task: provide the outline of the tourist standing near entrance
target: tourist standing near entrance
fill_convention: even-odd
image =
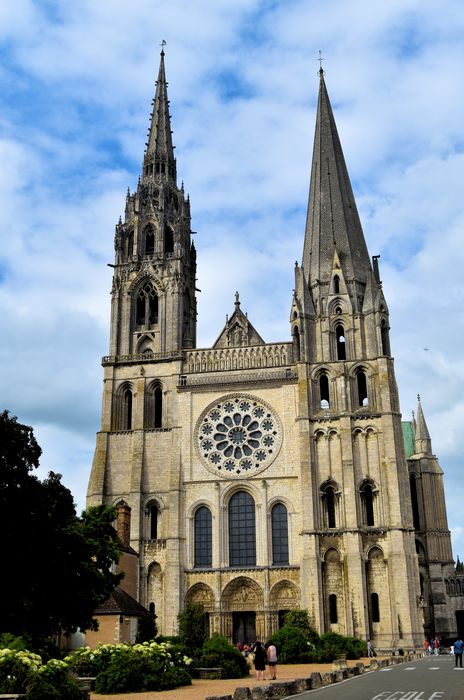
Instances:
[[[277,652],[276,648],[273,642],[269,642],[267,648],[267,661],[269,666],[270,676],[271,681],[276,679]]]
[[[460,638],[455,641],[454,645],[455,667],[459,667],[462,668],[462,659],[464,647],[464,643]]]
[[[265,649],[263,645],[260,641],[256,641],[253,647],[254,659],[254,663],[256,674],[256,679],[264,680],[265,663],[266,659],[266,653]]]

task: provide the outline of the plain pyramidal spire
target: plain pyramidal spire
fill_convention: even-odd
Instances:
[[[354,280],[365,284],[371,271],[371,265],[336,125],[324,79],[324,72],[321,67],[319,74],[319,89],[309,197],[303,256],[303,268],[310,287],[317,283],[328,283],[331,277],[333,256],[336,249],[346,279]]]
[[[176,162],[174,156],[174,148],[172,142],[171,119],[170,121],[169,105],[165,67],[165,55],[164,48],[165,42],[163,41],[160,56],[160,62],[153,107],[147,141],[142,175],[143,179],[156,175],[176,180]]]
[[[431,440],[429,431],[424,416],[420,398],[420,395],[417,396],[418,402],[415,436],[416,453],[424,453],[431,454]]]

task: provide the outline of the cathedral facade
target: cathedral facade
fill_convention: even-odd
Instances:
[[[315,629],[372,639],[378,648],[418,647],[426,630],[440,632],[426,616],[441,596],[446,603],[445,576],[454,570],[443,498],[439,519],[425,508],[422,487],[443,492],[442,473],[417,425],[409,430],[415,448],[406,461],[398,393],[389,341],[389,313],[380,278],[377,256],[371,259],[366,245],[322,71],[320,81],[307,218],[302,261],[295,265],[295,289],[290,305],[289,340],[267,344],[243,312],[238,294],[230,316],[212,348],[196,348],[196,251],[191,239],[189,199],[178,185],[172,140],[163,51],[140,180],[135,192],[127,194],[125,216],[116,226],[111,319],[110,354],[103,358],[104,378],[102,419],[88,490],[88,506],[102,503],[119,506],[130,519],[130,545],[138,554],[137,601],[156,614],[159,632],[175,634],[178,615],[187,602],[202,602],[209,617],[210,632],[221,632],[232,641],[268,638],[279,626],[287,609],[305,608]],[[437,609],[443,634],[454,623]]]

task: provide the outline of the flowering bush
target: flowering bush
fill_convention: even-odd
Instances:
[[[78,649],[66,657],[65,661],[74,672],[82,676],[96,676],[96,691],[102,693],[131,692],[149,690],[158,690],[174,688],[183,685],[190,684],[191,680],[186,668],[192,661],[176,647],[167,642],[157,643],[153,641],[131,646],[125,643],[113,644],[102,644],[93,649],[87,647]]]
[[[70,676],[68,666],[65,662],[55,659],[51,659],[44,665],[40,655],[24,650],[13,650],[6,648],[0,650],[0,693],[26,693],[27,700],[74,700],[80,700],[81,696],[78,685]]]

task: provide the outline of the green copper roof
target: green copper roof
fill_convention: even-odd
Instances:
[[[410,421],[402,421],[403,440],[404,444],[405,452],[406,459],[410,459],[411,455],[415,454],[415,440],[413,427],[413,423]]]

